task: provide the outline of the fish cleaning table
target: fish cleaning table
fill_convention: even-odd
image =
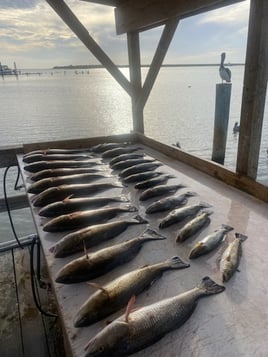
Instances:
[[[98,285],[103,285],[122,274],[142,266],[162,261],[177,255],[185,262],[191,263],[188,269],[166,271],[161,278],[136,298],[135,307],[141,307],[188,290],[196,286],[204,276],[208,276],[218,283],[225,286],[225,291],[220,294],[207,297],[200,300],[196,309],[188,321],[180,328],[170,333],[153,345],[135,354],[135,357],[151,356],[158,357],[168,356],[199,357],[223,357],[228,356],[243,357],[248,356],[263,357],[267,356],[268,350],[267,330],[268,322],[267,298],[268,294],[268,265],[266,261],[268,254],[268,205],[198,171],[172,159],[155,150],[143,145],[138,145],[148,155],[162,162],[162,165],[156,170],[174,175],[166,184],[182,183],[186,186],[176,193],[191,191],[198,193],[189,199],[188,204],[196,203],[201,201],[210,204],[213,212],[210,224],[198,234],[179,244],[174,242],[181,224],[175,224],[161,231],[157,226],[166,213],[146,214],[144,209],[157,198],[143,202],[139,201],[140,191],[135,189],[133,184],[120,188],[114,188],[94,196],[111,196],[126,195],[132,204],[138,208],[138,214],[147,220],[149,224],[133,225],[118,236],[89,250],[89,254],[101,248],[136,237],[149,227],[168,238],[162,241],[155,241],[145,244],[137,256],[127,263],[94,280]],[[42,228],[48,219],[39,216],[37,207],[32,204],[32,194],[28,194],[29,202],[41,245],[58,306],[58,310],[66,340],[66,355],[76,357],[85,356],[84,347],[93,336],[110,321],[124,313],[124,309],[93,325],[76,329],[73,324],[74,317],[79,308],[96,289],[84,282],[76,284],[64,285],[55,282],[55,277],[60,268],[68,262],[83,255],[83,251],[64,258],[55,258],[49,250],[65,233],[46,233]],[[244,234],[249,237],[242,245],[242,254],[239,269],[229,281],[223,284],[219,268],[220,257],[228,242],[234,239],[234,231]],[[221,226],[223,224],[231,226],[235,229],[228,234],[226,240],[215,250],[194,260],[189,260],[189,253],[194,243]],[[18,161],[26,188],[32,183],[28,173],[24,169],[24,162],[19,154]],[[135,216],[137,212],[120,214],[120,217]]]

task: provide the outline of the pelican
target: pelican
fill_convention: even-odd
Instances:
[[[231,82],[231,70],[228,68],[224,67],[224,62],[226,54],[223,52],[221,55],[221,61],[219,71],[220,76],[223,82],[224,79],[227,82]]]

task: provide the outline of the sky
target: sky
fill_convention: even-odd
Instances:
[[[50,68],[57,66],[96,64],[100,64],[54,11],[44,0],[0,0],[0,62],[12,67],[15,61],[18,69],[35,68]],[[177,64],[220,63],[220,52],[226,52],[226,62],[237,63],[244,63],[245,59],[250,0],[246,0],[236,4],[189,18],[180,21],[164,62],[166,64]],[[78,0],[65,0],[67,4],[87,29],[96,42],[101,46],[115,64],[128,64],[126,35],[115,35],[114,12],[112,7],[89,3]],[[163,26],[140,34],[141,45],[141,64],[150,64],[163,29]]]

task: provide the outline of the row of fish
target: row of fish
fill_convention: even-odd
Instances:
[[[152,229],[148,228],[138,237],[88,253],[87,249],[113,238],[123,232],[131,225],[149,223],[137,211],[126,196],[98,197],[92,195],[114,188],[122,188],[131,183],[139,193],[139,202],[168,195],[148,205],[145,212],[149,216],[155,213],[170,211],[159,223],[159,229],[164,229],[176,223],[187,221],[179,230],[176,240],[180,244],[210,223],[210,205],[202,202],[192,205],[186,205],[190,197],[195,197],[196,193],[189,191],[179,195],[173,195],[180,189],[186,187],[182,184],[167,184],[168,180],[176,177],[157,170],[162,164],[156,160],[144,155],[139,148],[127,144],[107,143],[98,145],[88,150],[63,150],[51,149],[28,154],[24,158],[26,171],[30,172],[32,182],[27,191],[34,194],[33,205],[40,208],[39,215],[46,218],[51,218],[43,227],[44,231],[51,232],[74,230],[61,238],[50,250],[56,258],[65,257],[76,252],[85,250],[83,256],[72,260],[61,268],[56,277],[56,283],[73,284],[94,279],[135,258],[146,242],[165,241],[166,237]],[[206,276],[197,287],[189,291],[137,310],[133,308],[135,297],[155,282],[167,270],[189,268],[189,264],[184,262],[178,257],[173,257],[167,260],[132,270],[101,286],[96,283],[90,283],[98,290],[84,302],[74,318],[75,327],[87,326],[106,317],[127,305],[126,313],[111,323],[90,340],[86,347],[86,356],[126,356],[136,352],[152,344],[174,329],[180,327],[191,315],[200,297],[221,292],[225,289]],[[238,267],[242,243],[247,237],[236,233],[236,238],[228,247],[221,258],[220,269],[224,283],[228,280]],[[193,259],[217,247],[232,227],[224,225],[194,245],[188,258]],[[106,223],[107,219],[115,218],[119,213],[135,213],[135,217],[128,217]],[[103,179],[113,181],[106,183],[95,183],[94,181]],[[107,168],[107,159],[110,169],[120,173],[114,175]],[[112,203],[122,205],[114,207],[104,207]]]

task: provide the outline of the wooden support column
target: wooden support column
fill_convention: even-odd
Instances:
[[[95,41],[89,34],[87,30],[70,9],[63,0],[46,0],[47,2],[62,19],[67,25],[77,36],[99,61],[109,72],[125,90],[131,96],[131,87],[129,82],[126,78],[118,68],[111,60]]]
[[[140,55],[140,51],[139,32],[132,32],[127,34],[128,51],[129,61],[130,80],[132,87],[132,94],[131,98],[132,102],[132,110],[133,126],[133,130],[137,132],[144,133],[143,107],[142,105],[136,104],[138,98],[141,92],[142,87],[141,70]]]
[[[240,129],[236,170],[238,174],[248,176],[256,180],[258,165],[259,153],[260,149],[262,128],[267,86],[268,70],[268,0],[251,0],[247,50],[246,59],[242,106],[241,110]]]
[[[138,99],[137,105],[143,108],[145,105],[154,84],[162,64],[170,44],[179,23],[179,18],[175,19],[172,19],[167,22],[164,29],[157,48],[149,70],[146,77],[142,90]]]

